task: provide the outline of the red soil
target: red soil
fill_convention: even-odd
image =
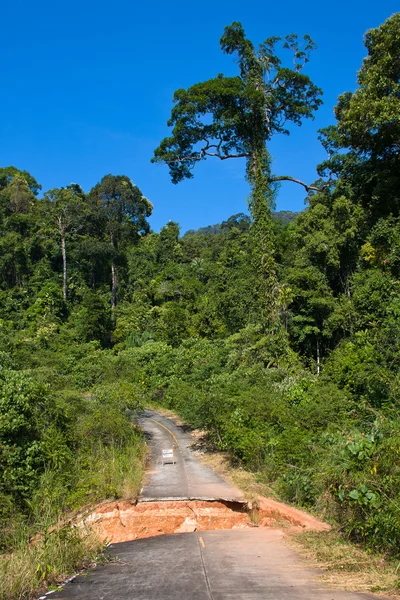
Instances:
[[[320,531],[329,529],[328,525],[321,522],[304,512],[267,498],[259,497],[259,507],[243,506],[238,505],[232,508],[220,501],[174,501],[144,502],[134,505],[126,501],[114,502],[101,505],[80,520],[80,525],[88,524],[94,527],[101,539],[116,543],[165,534],[188,532],[206,530],[217,530],[239,528],[258,526],[264,527],[276,524],[276,520],[285,520],[296,526]],[[248,511],[252,513],[253,523]]]
[[[306,530],[321,531],[328,531],[331,529],[330,525],[319,520],[305,512],[295,508],[266,497],[259,496],[258,500],[259,504],[259,511],[261,518],[259,526],[265,526],[270,524],[271,519],[287,521],[293,525],[298,526]]]

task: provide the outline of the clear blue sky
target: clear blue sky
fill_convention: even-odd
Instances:
[[[151,225],[156,231],[169,220],[179,221],[183,231],[221,221],[233,214],[246,211],[247,186],[244,180],[244,163],[238,159],[222,162],[211,159],[197,166],[194,179],[172,186],[166,166],[149,164],[153,150],[168,133],[167,124],[174,90],[212,77],[220,72],[230,75],[237,73],[234,58],[221,53],[218,42],[225,26],[235,20],[241,21],[249,38],[256,44],[273,35],[309,33],[318,44],[306,71],[324,91],[324,102],[315,119],[294,130],[291,136],[275,140],[271,147],[274,158],[274,173],[293,175],[311,183],[316,177],[315,165],[325,157],[317,138],[317,130],[334,122],[333,110],[338,94],[355,88],[357,71],[365,54],[362,38],[365,30],[378,26],[399,8],[398,0],[339,0],[332,2],[286,0],[282,2],[224,0],[202,3],[177,0],[172,2],[123,0],[38,1],[4,0],[0,44],[2,90],[0,96],[0,166],[14,165],[31,172],[43,186],[44,190],[77,182],[87,191],[107,173],[128,175],[155,206]],[[294,184],[286,183],[280,189],[277,209],[300,210],[304,207],[304,192]]]

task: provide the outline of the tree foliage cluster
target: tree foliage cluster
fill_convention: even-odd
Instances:
[[[25,513],[39,483],[55,495],[68,488],[71,505],[92,494],[119,494],[111,475],[105,476],[103,488],[90,479],[88,463],[94,445],[102,456],[130,444],[136,448],[124,409],[150,402],[174,409],[192,425],[206,429],[211,443],[274,484],[284,499],[321,510],[354,539],[397,555],[400,541],[400,471],[394,458],[399,452],[400,243],[399,182],[400,116],[400,13],[365,35],[367,54],[359,73],[357,90],[339,97],[335,124],[320,132],[329,158],[318,167],[319,180],[307,188],[307,208],[288,223],[270,218],[276,182],[290,177],[273,175],[267,146],[272,133],[286,133],[285,121],[299,124],[319,105],[319,91],[302,72],[314,43],[307,37],[302,47],[294,35],[283,40],[284,48],[294,53],[294,66],[283,67],[274,49],[280,40],[270,38],[256,51],[237,23],[226,29],[221,42],[224,52],[238,54],[240,75],[232,78],[222,76],[177,92],[171,122],[173,133],[156,149],[156,158],[169,164],[174,181],[191,176],[192,167],[212,153],[221,159],[243,153],[251,186],[250,214],[236,214],[220,224],[181,235],[178,224],[171,221],[155,234],[146,223],[152,205],[126,176],[107,176],[86,195],[76,183],[38,196],[40,186],[30,174],[11,167],[0,169],[0,337],[3,350],[0,389],[0,485],[4,520],[14,509]],[[78,482],[72,477],[70,464],[78,465]]]

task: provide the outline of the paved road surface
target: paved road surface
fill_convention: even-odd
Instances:
[[[66,586],[64,592],[52,594],[51,600],[272,600],[368,600],[376,597],[369,595],[330,590],[318,584],[315,572],[308,570],[301,559],[282,542],[282,531],[269,529],[245,529],[239,530],[202,532],[168,535],[117,544],[110,551],[115,560],[97,568],[88,575],[77,578]]]
[[[151,499],[210,499],[227,499],[244,500],[241,491],[223,481],[214,471],[200,463],[190,449],[193,442],[189,429],[184,426],[178,426],[170,419],[150,410],[145,410],[139,414],[138,423],[145,432],[151,458],[151,465],[141,493],[141,499],[147,501]],[[162,466],[162,450],[171,448],[174,443],[176,447],[176,464],[168,463]]]

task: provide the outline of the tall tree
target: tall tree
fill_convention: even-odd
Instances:
[[[32,231],[34,227],[34,217],[33,212],[37,201],[35,197],[41,187],[33,177],[26,171],[21,171],[15,167],[0,168],[0,257],[1,285],[24,287],[29,272],[32,250]]]
[[[320,104],[321,90],[313,84],[310,78],[301,72],[315,46],[310,36],[304,35],[302,43],[294,33],[283,38],[275,37],[268,38],[256,51],[251,41],[246,38],[242,25],[237,21],[226,27],[220,41],[221,49],[227,54],[237,54],[240,73],[237,77],[226,77],[220,74],[216,78],[196,84],[186,90],[180,89],[175,92],[174,99],[175,104],[168,125],[173,128],[172,136],[164,139],[155,151],[153,162],[161,161],[168,164],[173,183],[193,177],[192,170],[198,162],[208,157],[216,157],[222,160],[233,158],[245,158],[247,162],[247,176],[254,187],[262,183],[256,181],[259,168],[265,179],[262,186],[265,195],[267,183],[285,180],[294,181],[309,189],[308,185],[290,176],[272,176],[269,171],[269,161],[265,146],[275,134],[290,134],[287,125],[291,122],[300,126],[303,119],[311,117]],[[284,49],[292,51],[294,56],[294,68],[284,67],[275,50],[277,43],[282,41]]]
[[[310,354],[318,341],[322,356],[344,336],[379,321],[372,308],[372,298],[379,296],[380,309],[386,306],[386,302],[382,302],[384,285],[390,268],[398,259],[395,237],[400,206],[400,13],[396,13],[379,27],[368,31],[364,39],[367,53],[357,77],[358,86],[355,91],[342,94],[335,109],[337,124],[321,131],[321,140],[330,157],[318,167],[319,174],[329,181],[324,189],[309,198],[309,208],[298,217],[294,245],[294,252],[286,275],[294,290],[293,316],[290,332],[303,353]],[[379,267],[385,270],[378,295],[373,288],[368,273],[363,275],[363,271]],[[356,300],[362,295],[369,309],[361,310]],[[372,281],[379,280],[379,275],[373,272]]]
[[[338,121],[338,129],[346,146],[354,148],[368,156],[387,157],[399,153],[400,143],[400,13],[396,13],[388,19],[378,28],[367,31],[364,41],[368,54],[364,61],[357,78],[359,86],[354,93],[349,92],[339,96],[339,102],[335,110]]]
[[[146,219],[152,214],[152,205],[135,184],[125,175],[114,176],[110,174],[104,177],[89,193],[89,199],[100,212],[100,216],[105,222],[105,228],[111,247],[111,307],[113,312],[117,302],[118,279],[117,262],[117,255],[119,243],[127,237],[132,240],[149,231],[149,225]]]
[[[11,183],[12,179],[17,176],[25,180],[31,192],[36,196],[42,187],[30,173],[25,170],[23,172],[15,167],[11,166],[9,167],[0,168],[0,190],[4,188]]]
[[[239,75],[235,77],[227,77],[220,74],[216,78],[196,84],[186,90],[180,89],[175,92],[172,113],[168,124],[172,128],[172,136],[164,139],[154,153],[153,162],[161,161],[168,164],[173,184],[193,176],[192,171],[197,163],[209,157],[215,157],[224,160],[232,158],[246,158],[246,175],[251,187],[250,209],[254,222],[255,255],[264,277],[268,280],[266,287],[270,294],[276,283],[274,255],[273,230],[270,213],[274,200],[274,184],[279,181],[288,180],[301,184],[309,191],[310,186],[288,175],[275,176],[271,172],[271,159],[266,146],[275,134],[289,134],[288,123],[300,125],[303,119],[311,117],[320,104],[321,90],[313,84],[310,78],[301,72],[315,46],[310,36],[306,35],[300,40],[297,35],[291,34],[284,38],[274,37],[268,38],[257,49],[246,37],[242,26],[238,21],[225,28],[220,43],[222,51],[227,54],[234,54],[238,57]],[[294,64],[291,68],[284,66],[276,51],[277,42],[283,42],[283,49],[291,51],[294,57]]]
[[[67,236],[77,232],[83,227],[83,218],[88,214],[89,210],[84,193],[80,186],[76,184],[72,184],[64,188],[56,188],[46,192],[43,204],[44,211],[47,213],[47,217],[50,215],[57,228],[60,238],[63,269],[63,297],[65,303],[67,300],[67,253],[66,240]]]
[[[346,193],[351,189],[355,202],[361,206],[365,214],[365,224],[364,235],[381,218],[390,214],[398,215],[400,207],[400,31],[400,13],[396,13],[385,21],[380,27],[367,31],[364,41],[368,53],[357,76],[359,86],[355,91],[342,94],[335,109],[337,124],[322,131],[323,142],[331,157],[318,168],[322,176],[329,174],[332,180],[339,178],[336,186]]]

